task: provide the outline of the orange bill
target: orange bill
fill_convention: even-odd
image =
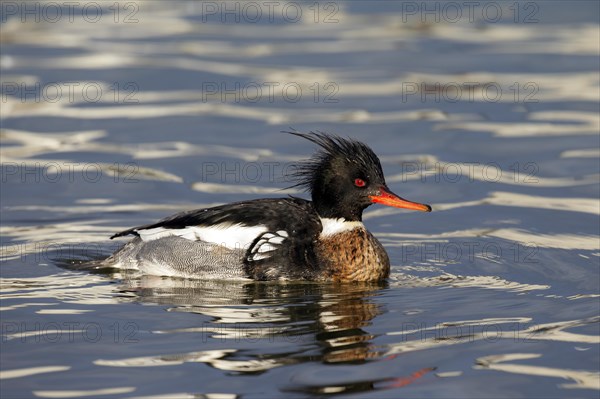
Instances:
[[[426,212],[431,212],[432,208],[428,205],[414,202],[406,200],[398,196],[385,187],[380,188],[380,194],[375,196],[370,196],[371,201],[374,203],[378,203],[384,205],[398,208],[402,208],[421,211]]]

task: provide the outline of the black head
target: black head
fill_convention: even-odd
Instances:
[[[314,205],[320,217],[335,218],[343,218],[349,221],[361,221],[363,209],[374,203],[380,203],[385,205],[425,211],[432,211],[428,205],[419,204],[404,200],[391,192],[387,187],[379,159],[371,149],[365,144],[357,141],[319,132],[312,132],[308,134],[293,132],[286,132],[307,139],[321,147],[310,159],[299,163],[295,172],[290,176],[298,181],[293,187],[304,187],[311,192]]]

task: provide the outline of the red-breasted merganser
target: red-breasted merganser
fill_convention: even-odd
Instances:
[[[297,181],[294,186],[309,189],[313,201],[293,197],[260,199],[238,202],[210,208],[182,212],[155,223],[129,229],[116,234],[110,238],[132,235],[137,236],[103,263],[113,267],[138,270],[146,274],[205,279],[302,280],[325,281],[379,281],[388,277],[390,269],[389,258],[381,243],[367,230],[361,221],[363,210],[374,203],[395,207],[430,212],[431,206],[408,201],[391,192],[387,186],[379,159],[367,145],[357,141],[319,132],[307,134],[295,132],[288,132],[317,144],[320,148],[311,159],[300,162],[292,176]]]

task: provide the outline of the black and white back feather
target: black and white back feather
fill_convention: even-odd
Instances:
[[[318,268],[313,245],[322,229],[321,222],[310,201],[294,197],[284,198],[262,199],[234,203],[216,207],[182,212],[164,219],[158,222],[132,228],[115,234],[111,238],[134,235],[147,242],[174,236],[198,242],[207,242],[217,245],[224,245],[233,250],[243,250],[244,257],[239,261],[244,264],[246,274],[250,277],[258,280],[306,278]],[[235,245],[215,237],[227,238],[245,232],[249,234]],[[215,236],[215,232],[221,233]]]

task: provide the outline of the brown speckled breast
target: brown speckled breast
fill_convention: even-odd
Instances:
[[[352,230],[320,238],[316,248],[319,258],[324,260],[327,266],[322,276],[326,280],[343,282],[358,281],[378,281],[389,277],[390,265],[389,258],[382,245],[370,232],[362,228]]]

